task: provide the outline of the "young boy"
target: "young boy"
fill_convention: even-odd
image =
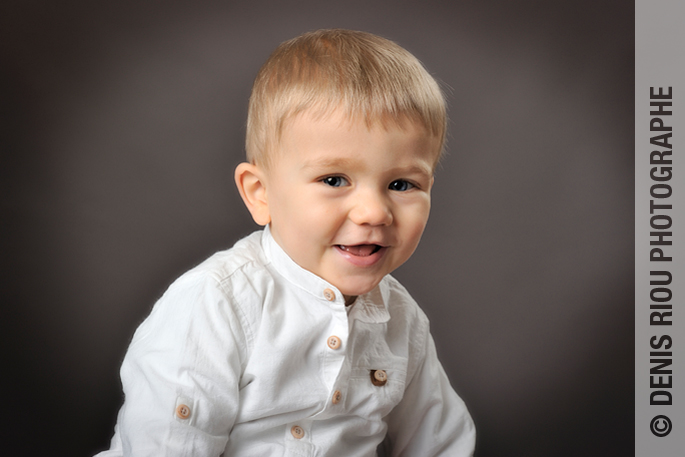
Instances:
[[[256,223],[266,228],[243,239],[231,249],[216,254],[175,281],[136,332],[120,371],[125,397],[110,449],[100,456],[434,456],[468,456],[473,454],[475,431],[467,409],[451,387],[437,357],[426,316],[400,284],[388,274],[405,262],[416,248],[428,218],[434,169],[441,153],[446,129],[445,101],[437,84],[413,55],[392,42],[367,33],[342,30],[323,30],[305,34],[280,45],[261,69],[255,81],[249,108],[246,145],[248,162],[238,165],[234,176],[241,196]]]

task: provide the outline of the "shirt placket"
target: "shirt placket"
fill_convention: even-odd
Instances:
[[[316,415],[317,419],[321,419],[339,414],[344,405],[344,400],[347,387],[347,379],[349,372],[349,366],[346,362],[349,354],[349,339],[350,335],[348,317],[344,304],[344,299],[339,292],[331,288],[325,288],[322,292],[322,296],[329,306],[332,316],[331,323],[329,327],[329,334],[325,336],[325,341],[323,347],[324,354],[322,368],[322,376],[329,394],[322,410]]]

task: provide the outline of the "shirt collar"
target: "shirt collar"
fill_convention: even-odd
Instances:
[[[292,284],[305,292],[326,303],[332,303],[344,307],[344,296],[336,287],[317,275],[299,266],[281,247],[275,240],[270,231],[268,224],[263,231],[261,245],[266,257],[276,271]],[[386,304],[387,294],[382,293],[380,284],[371,291],[357,298],[349,315],[350,319],[356,319],[364,322],[375,323],[384,323],[390,319]],[[335,294],[335,300],[329,301],[323,293],[328,289],[332,290]]]

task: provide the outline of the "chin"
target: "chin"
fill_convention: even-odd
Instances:
[[[364,281],[354,282],[339,286],[336,286],[344,295],[349,296],[357,296],[365,294],[369,292],[375,288],[380,282],[380,280],[372,282]]]

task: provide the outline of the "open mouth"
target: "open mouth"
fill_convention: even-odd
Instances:
[[[348,246],[344,245],[338,245],[338,248],[352,255],[360,257],[366,257],[376,253],[383,247],[376,244],[361,244],[359,245]]]

